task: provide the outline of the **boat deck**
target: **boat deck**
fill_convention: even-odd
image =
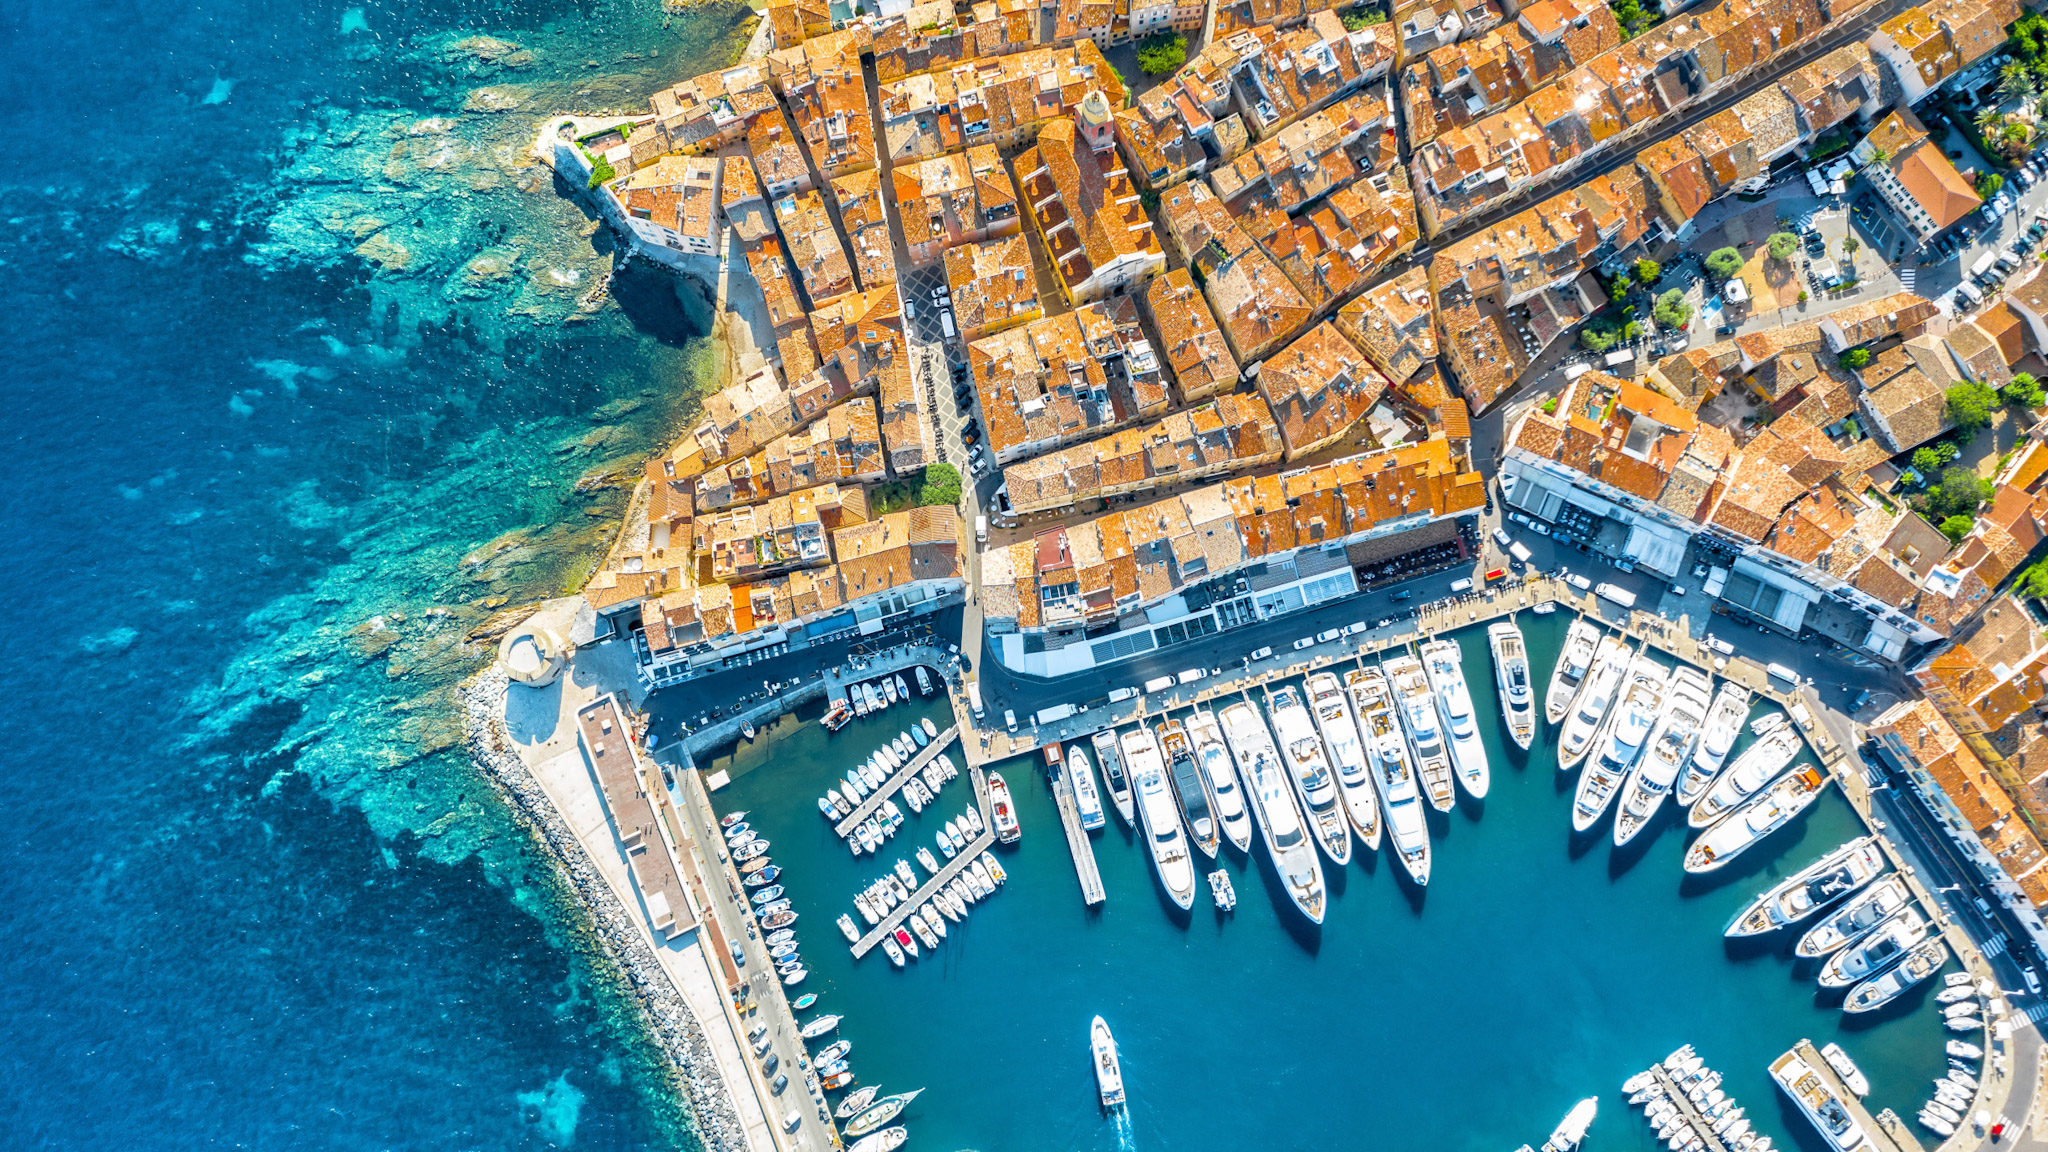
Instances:
[[[1082,823],[1068,773],[1063,762],[1057,780],[1052,789],[1085,903],[1090,907],[1103,903],[1106,896],[1090,838]]]
[[[979,767],[968,769],[974,788],[976,802],[986,830],[953,858],[944,862],[940,870],[917,889],[910,899],[897,905],[850,948],[856,961],[878,947],[884,935],[901,925],[911,911],[921,908],[946,883],[955,878],[995,843],[986,778]],[[953,731],[949,731],[931,746],[938,747]]]
[[[1880,1118],[1871,1115],[1860,1100],[1850,1089],[1809,1039],[1802,1038],[1792,1048],[1807,1065],[1813,1069],[1844,1104],[1853,1120],[1872,1139],[1872,1152],[1920,1152],[1922,1144],[1888,1108]],[[1969,1130],[1966,1125],[1959,1127],[1959,1134]]]
[[[842,839],[880,808],[882,803],[893,796],[912,776],[933,760],[957,737],[959,729],[956,724],[943,730],[923,748],[919,749],[907,763],[861,801],[852,813],[835,825],[835,831]]]

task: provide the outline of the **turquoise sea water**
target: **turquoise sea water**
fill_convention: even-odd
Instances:
[[[613,264],[604,235],[522,153],[536,120],[557,109],[634,108],[656,87],[725,61],[744,10],[726,6],[667,21],[655,2],[136,3],[20,1],[0,13],[0,104],[31,137],[0,176],[0,305],[8,319],[1,499],[10,658],[0,669],[1,778],[0,961],[0,1127],[10,1148],[501,1149],[690,1147],[691,1132],[549,876],[462,754],[450,687],[491,653],[466,638],[496,611],[576,586],[621,514],[626,476],[680,425],[709,374],[703,312],[663,277],[627,276],[606,301],[589,295]]]
[[[1861,831],[1849,806],[1833,790],[1795,824],[1705,883],[1686,881],[1679,863],[1687,837],[1666,818],[1646,850],[1616,854],[1604,820],[1594,841],[1575,844],[1569,828],[1570,784],[1556,773],[1549,729],[1527,755],[1504,750],[1483,628],[1459,634],[1493,770],[1489,799],[1434,820],[1434,875],[1425,896],[1414,895],[1387,854],[1331,874],[1332,906],[1319,931],[1292,912],[1256,839],[1250,862],[1226,845],[1223,858],[1240,895],[1234,915],[1218,917],[1201,885],[1192,917],[1173,909],[1158,889],[1148,855],[1113,814],[1094,842],[1109,898],[1098,912],[1084,909],[1044,775],[1029,758],[1000,766],[1017,797],[1025,837],[1000,854],[1011,880],[925,959],[897,972],[879,952],[855,965],[832,923],[857,890],[971,800],[965,774],[943,791],[939,820],[919,816],[875,859],[853,860],[817,813],[814,800],[843,769],[922,713],[948,724],[942,706],[899,709],[831,736],[812,724],[774,747],[741,750],[731,762],[736,780],[715,798],[721,810],[745,809],[786,870],[819,1011],[843,1013],[856,1074],[891,1091],[925,1086],[909,1125],[922,1148],[1366,1148],[1499,1150],[1541,1141],[1578,1097],[1602,1097],[1589,1149],[1652,1148],[1653,1134],[1617,1092],[1624,1079],[1687,1041],[1728,1078],[1725,1087],[1783,1148],[1809,1147],[1817,1139],[1770,1085],[1765,1064],[1801,1037],[1840,1041],[1873,1081],[1872,1110],[1889,1105],[1910,1119],[1945,1059],[1931,1000],[1876,1021],[1849,1022],[1778,949],[1729,949],[1720,929],[1755,892]],[[1087,1027],[1100,1012],[1117,1032],[1130,1096],[1127,1132],[1100,1113],[1088,1062]],[[1566,617],[1522,616],[1537,670],[1546,683]]]

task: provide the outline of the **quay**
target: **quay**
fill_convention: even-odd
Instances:
[[[1085,903],[1090,908],[1104,902],[1106,894],[1087,830],[1083,827],[1072,790],[1071,779],[1063,759],[1053,783],[1052,789]]]
[[[1793,1051],[1804,1061],[1843,1104],[1853,1121],[1871,1139],[1871,1152],[1920,1152],[1921,1145],[1918,1139],[1905,1129],[1903,1122],[1889,1108],[1879,1117],[1872,1116],[1855,1093],[1850,1089],[1809,1039],[1803,1038],[1793,1045]],[[1959,1132],[1967,1132],[1966,1125],[1959,1127]]]
[[[970,768],[969,772],[976,794],[976,803],[982,817],[984,831],[954,857],[943,864],[940,870],[914,892],[908,900],[899,904],[882,917],[881,921],[850,947],[856,961],[878,946],[885,935],[898,928],[911,911],[921,908],[945,884],[958,876],[995,842],[993,823],[989,818],[989,803],[986,779],[979,768]]]
[[[843,839],[878,809],[882,803],[894,795],[911,777],[936,758],[958,735],[958,724],[945,729],[927,745],[917,751],[909,761],[863,799],[849,816],[835,825],[835,833]]]
[[[1704,1143],[1703,1152],[1731,1152],[1730,1147],[1714,1133],[1710,1123],[1693,1104],[1660,1061],[1650,1069],[1655,1081],[1665,1092],[1665,1097],[1675,1105],[1684,1121],[1700,1136]]]

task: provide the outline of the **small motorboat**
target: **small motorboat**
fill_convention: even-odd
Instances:
[[[1858,1097],[1868,1096],[1870,1089],[1867,1079],[1838,1043],[1830,1042],[1822,1047],[1821,1054],[1830,1067],[1840,1076],[1844,1084]]]
[[[994,884],[1001,885],[1006,882],[1007,875],[995,857],[988,851],[984,849],[979,858],[979,862],[987,871]]]
[[[850,1053],[852,1043],[848,1040],[841,1039],[825,1047],[815,1054],[814,1061],[819,1064],[828,1064],[838,1061]]]
[[[1950,987],[1974,985],[1975,978],[1967,972],[1956,972],[1945,975],[1943,981],[1944,985]]]
[[[908,958],[916,958],[920,955],[916,941],[905,927],[897,927],[893,933],[893,938],[897,944]]]
[[[908,701],[910,694],[908,686],[902,675],[899,673],[893,677],[893,683],[897,691],[899,698]]]
[[[1974,996],[1974,989],[1967,984],[1950,984],[1934,996],[1936,1002],[1943,1005],[1952,1004]]]
[[[745,820],[748,812],[738,811],[721,816],[720,823],[722,828],[729,829]]]
[[[849,1071],[825,1077],[821,1081],[822,1088],[828,1091],[835,1090],[849,1086],[855,1082],[855,1076]]]
[[[881,677],[878,682],[882,687],[883,697],[888,704],[892,705],[898,702],[898,694],[892,681],[887,677]]]
[[[722,825],[725,836],[729,843],[739,843],[750,831],[750,825],[744,821],[739,821],[729,825]]]
[[[767,943],[772,945],[795,939],[795,933],[790,929],[782,929],[770,934],[765,938]]]
[[[1228,912],[1234,910],[1237,898],[1232,884],[1226,871],[1219,869],[1208,874],[1208,880],[1215,906],[1220,911]]]
[[[791,1004],[794,1009],[799,1011],[807,1009],[815,1004],[819,998],[817,993],[806,993]]]
[[[781,868],[772,864],[764,863],[761,867],[751,870],[743,866],[740,871],[747,874],[744,883],[751,887],[759,887],[775,883],[781,874]]]
[[[798,914],[787,908],[782,908],[769,913],[762,921],[763,927],[772,930],[791,926],[798,918]]]
[[[753,741],[756,736],[756,729],[751,721],[743,721],[742,726],[742,732],[746,740]]]
[[[857,943],[860,937],[857,927],[850,915],[843,913],[837,917],[836,924],[850,943]]]
[[[906,860],[900,859],[894,863],[894,873],[902,882],[906,890],[914,890],[917,886],[917,881],[915,873]]]
[[[826,797],[819,797],[818,806],[821,814],[829,819],[837,815],[837,809],[832,800]],[[832,797],[836,798],[836,791],[831,793]]]
[[[1957,1033],[1980,1031],[1983,1027],[1983,1021],[1979,1018],[1973,1016],[1949,1017],[1945,1022],[1945,1027],[1949,1030]]]
[[[769,950],[771,958],[779,960],[793,956],[798,952],[798,943],[792,940],[772,945]]]
[[[933,739],[937,738],[939,731],[932,718],[926,717],[921,722],[921,726],[926,736]]]
[[[895,1152],[907,1139],[907,1129],[898,1126],[879,1131],[858,1140],[847,1148],[847,1152]]]
[[[770,846],[768,841],[764,839],[753,839],[733,850],[733,858],[744,861],[765,854]]]
[[[938,906],[940,902],[936,898],[927,902],[920,911],[925,923],[940,939],[946,938],[949,933]]]
[[[901,969],[905,964],[905,955],[893,936],[886,935],[882,938],[881,946],[893,965]]]
[[[1949,1004],[1943,1007],[1941,1011],[1944,1018],[1953,1018],[1981,1013],[1981,1005],[1973,999],[1967,1001]]]
[[[921,726],[914,726],[910,731],[911,735],[917,747],[922,748],[928,744],[930,737],[926,734]]]
[[[742,875],[757,873],[771,869],[773,866],[770,858],[765,855],[762,855],[739,861],[736,868]]]
[[[879,1086],[867,1086],[853,1092],[837,1106],[834,1113],[837,1118],[848,1119],[862,1112],[872,1103],[879,1091]]]
[[[1961,1040],[1951,1040],[1946,1043],[1946,1051],[1949,1056],[1966,1060],[1977,1060],[1982,1058],[1983,1053],[1982,1049],[1975,1045]]]
[[[803,982],[807,976],[807,970],[799,967],[782,975],[782,982],[784,986],[794,986]]]
[[[1579,1147],[1596,1115],[1598,1102],[1596,1096],[1579,1100],[1542,1146],[1542,1152],[1573,1152]]]
[[[1943,1137],[1952,1136],[1956,1130],[1955,1124],[1935,1114],[1929,1109],[1923,1109],[1917,1116],[1918,1122],[1923,1126]]]
[[[766,905],[780,898],[784,893],[784,887],[777,883],[761,889],[753,894],[751,902],[757,906]]]
[[[924,665],[918,665],[913,668],[919,687],[920,696],[929,696],[932,691],[932,682]]]

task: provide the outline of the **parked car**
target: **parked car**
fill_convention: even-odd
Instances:
[[[1511,538],[1503,529],[1496,527],[1492,534],[1497,543],[1504,548],[1508,547],[1512,543]]]
[[[1726,324],[1719,326],[1716,330],[1717,336],[1731,336],[1736,334],[1737,330],[1737,326],[1733,324]]]
[[[1292,644],[1293,650],[1302,650],[1313,646],[1317,642],[1313,636],[1298,638]]]
[[[1261,660],[1269,658],[1273,655],[1274,651],[1272,647],[1268,646],[1264,646],[1253,651],[1249,654],[1248,659],[1253,660]]]

